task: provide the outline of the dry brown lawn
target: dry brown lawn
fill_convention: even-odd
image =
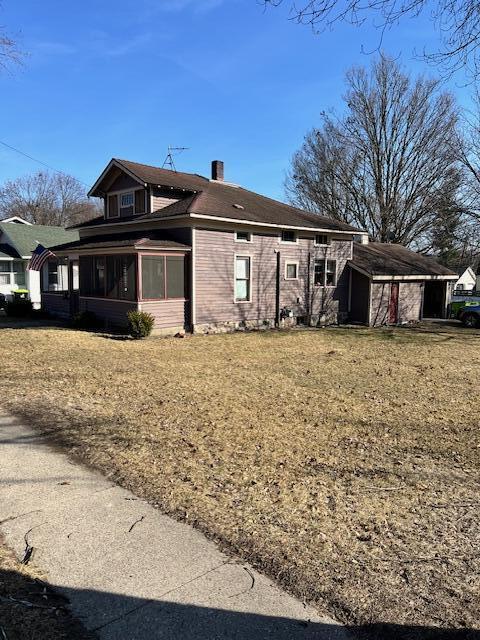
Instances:
[[[373,330],[361,329],[253,333],[179,339],[152,338],[138,343],[60,328],[0,330],[1,396],[4,406],[46,429],[70,451],[162,509],[190,522],[267,573],[295,594],[315,603],[322,610],[349,624],[385,622],[480,629],[480,447],[479,410],[480,332],[439,325],[420,329]]]

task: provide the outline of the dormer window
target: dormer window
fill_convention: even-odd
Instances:
[[[131,192],[127,193],[121,194],[121,200],[120,209],[125,208],[133,206],[134,201],[134,197],[133,192]]]
[[[146,189],[136,189],[138,190],[110,194],[108,195],[107,210],[107,217],[110,218],[131,216],[135,214],[141,214],[146,212]]]

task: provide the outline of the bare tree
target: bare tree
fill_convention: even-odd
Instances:
[[[458,117],[455,100],[449,93],[439,92],[439,82],[422,77],[412,80],[395,61],[381,56],[373,62],[369,71],[360,67],[353,68],[346,74],[345,116],[339,117],[322,113],[322,125],[308,133],[303,145],[293,158],[292,166],[286,181],[287,193],[293,204],[343,220],[368,231],[373,240],[397,242],[427,249],[429,235],[439,215],[460,210],[456,200],[461,179],[456,150]]]
[[[356,26],[361,26],[367,21],[372,22],[381,32],[379,46],[385,31],[395,26],[403,19],[415,17],[427,11],[440,36],[441,45],[438,51],[434,52],[423,51],[423,56],[426,60],[438,64],[443,71],[449,74],[460,68],[466,68],[475,79],[480,73],[480,60],[478,48],[480,41],[480,7],[476,0],[440,0],[432,4],[427,0],[263,0],[265,5],[278,6],[282,4],[289,4],[292,18],[301,24],[310,24],[318,31],[332,28],[338,23],[349,23]]]
[[[18,216],[37,224],[60,226],[64,227],[93,218],[101,212],[100,206],[96,200],[89,200],[81,183],[73,177],[65,174],[41,172],[8,182],[0,188],[0,217]]]

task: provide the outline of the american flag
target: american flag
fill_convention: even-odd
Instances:
[[[55,257],[55,254],[39,243],[36,248],[32,253],[27,269],[33,271],[40,271],[44,263],[51,257]]]

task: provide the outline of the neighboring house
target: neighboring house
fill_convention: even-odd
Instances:
[[[58,257],[68,261],[70,271],[79,266],[78,305],[74,282],[69,281],[70,294],[45,292],[42,298],[44,308],[66,317],[75,309],[94,312],[109,325],[125,325],[127,310],[138,309],[153,313],[156,330],[170,333],[181,329],[206,332],[245,327],[261,327],[339,322],[352,318],[352,296],[357,266],[357,241],[366,239],[364,232],[340,221],[309,213],[265,197],[224,181],[222,162],[213,161],[211,178],[167,170],[123,160],[112,159],[88,194],[104,199],[104,215],[78,225],[79,239],[52,249]],[[385,269],[386,282],[392,281],[400,299],[405,285],[423,295],[423,282],[436,282],[446,298],[446,282],[458,277],[431,262],[413,281],[409,272],[399,281],[397,263]],[[384,322],[419,320],[422,311],[416,308],[410,313],[390,313]],[[421,260],[416,253],[403,249],[411,260]],[[371,323],[371,313],[358,318],[360,322]],[[364,296],[369,297],[372,287],[363,284]],[[437,311],[444,314],[444,299]],[[365,279],[377,282],[366,271]]]
[[[470,291],[476,289],[476,285],[477,277],[474,270],[470,265],[466,265],[466,266],[458,268],[458,272],[461,274],[456,282],[454,287],[456,291]]]
[[[28,271],[27,267],[32,252],[39,243],[46,247],[78,239],[78,231],[67,231],[62,228],[39,225],[33,225],[17,217],[0,221],[0,293],[6,296],[7,300],[11,299],[15,291],[27,290],[35,308],[40,307],[41,297],[41,285],[46,289],[63,289],[64,286],[61,281],[62,273],[62,268],[58,266],[58,260],[50,260],[44,267],[42,272]]]

